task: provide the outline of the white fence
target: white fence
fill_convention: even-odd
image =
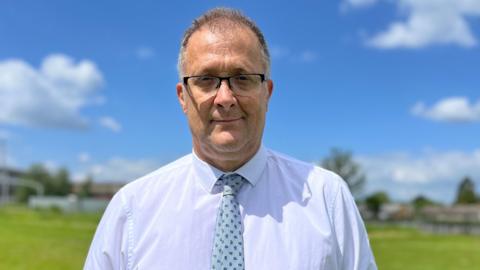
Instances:
[[[48,209],[57,208],[64,212],[100,212],[104,211],[110,201],[107,199],[81,198],[81,199],[74,195],[64,197],[62,196],[30,196],[28,204],[30,208]]]

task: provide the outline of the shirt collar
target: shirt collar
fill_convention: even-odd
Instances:
[[[242,166],[236,170],[232,172],[224,172],[202,160],[198,157],[194,150],[192,150],[192,163],[194,171],[200,182],[203,187],[210,192],[213,192],[215,184],[220,177],[224,174],[229,174],[236,173],[240,175],[246,179],[252,186],[256,185],[260,179],[261,174],[266,166],[267,156],[267,152],[265,147],[262,144],[259,149],[255,155],[246,163]]]

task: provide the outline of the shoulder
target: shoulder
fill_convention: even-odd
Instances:
[[[319,166],[313,163],[302,161],[285,154],[268,149],[267,152],[267,163],[270,169],[281,171],[281,173],[289,176],[289,179],[294,180],[306,181],[311,186],[315,188],[327,189],[330,191],[339,191],[345,183],[342,178],[335,173]]]
[[[277,179],[282,179],[284,185],[288,186],[288,190],[294,190],[298,193],[301,193],[303,198],[310,198],[312,205],[321,205],[326,207],[331,214],[335,204],[339,202],[338,197],[344,197],[350,195],[344,180],[334,172],[325,169],[315,164],[299,160],[290,156],[267,149],[267,169],[270,177]]]

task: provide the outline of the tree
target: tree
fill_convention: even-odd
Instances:
[[[70,194],[72,186],[69,177],[69,172],[64,168],[60,168],[55,175],[51,176],[51,182],[52,182],[50,194],[52,195],[63,196]]]
[[[30,167],[22,177],[27,180],[38,182],[40,184],[44,187],[44,195],[50,195],[63,196],[69,194],[71,191],[71,183],[68,171],[64,168],[58,170],[55,174],[51,174],[43,165],[39,164],[35,164]],[[30,196],[35,194],[35,192],[32,188],[21,186],[17,187],[15,192],[17,201],[22,202],[27,202]]]
[[[458,204],[471,204],[476,202],[476,199],[474,182],[467,176],[460,182],[457,192],[457,195],[455,203]]]
[[[23,179],[28,180],[35,181],[43,185],[45,194],[48,190],[47,185],[50,181],[50,175],[46,168],[40,164],[35,164],[30,167],[22,177]],[[16,200],[20,202],[27,202],[30,196],[35,194],[35,192],[31,187],[20,186],[15,189]]]
[[[436,205],[439,203],[437,203],[423,195],[419,195],[413,199],[411,203],[414,207],[416,210],[420,210],[426,206]]]
[[[382,191],[380,191],[372,194],[366,198],[365,202],[368,208],[373,214],[375,218],[378,218],[379,213],[382,206],[382,205],[390,202],[390,199],[387,193]]]
[[[344,151],[337,148],[332,148],[329,154],[322,162],[322,166],[326,169],[330,170],[336,173],[344,179],[353,195],[358,195],[362,190],[366,180],[365,175],[361,171],[360,167],[352,158],[352,153],[348,151]]]
[[[92,197],[92,186],[93,180],[91,176],[88,176],[82,183],[80,187],[80,190],[78,194],[79,197],[82,198]]]

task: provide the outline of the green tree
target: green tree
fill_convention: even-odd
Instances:
[[[476,202],[475,187],[474,183],[468,176],[463,178],[463,179],[460,183],[457,192],[457,196],[455,202],[457,204],[471,204]]]
[[[50,174],[46,168],[40,164],[34,164],[26,171],[22,178],[26,180],[35,181],[43,185],[45,193],[48,191],[47,186],[51,178]],[[20,202],[27,202],[30,196],[35,194],[35,190],[29,187],[17,186],[15,192],[16,200]]]
[[[372,194],[365,199],[365,202],[368,208],[373,214],[375,218],[378,218],[379,213],[382,206],[382,205],[390,202],[390,199],[387,193],[382,191],[380,191]]]
[[[83,182],[80,187],[80,190],[78,196],[82,198],[91,197],[92,197],[92,186],[93,180],[91,176],[88,176]]]
[[[55,175],[51,176],[51,187],[50,194],[52,195],[63,196],[67,195],[71,193],[71,189],[72,187],[69,176],[69,172],[64,168],[61,168],[61,169],[57,171]]]
[[[17,202],[24,203],[28,202],[28,198],[33,195],[35,195],[35,191],[33,188],[21,186],[19,186],[15,188],[15,199]]]
[[[419,195],[413,199],[411,203],[415,209],[416,211],[420,210],[426,206],[435,205],[439,204],[423,195]]]
[[[356,196],[361,192],[366,181],[366,177],[361,171],[360,165],[355,162],[352,157],[352,153],[349,151],[344,151],[337,148],[332,148],[330,153],[322,162],[322,166],[326,169],[330,170],[336,173],[344,179],[353,195]]]
[[[26,180],[34,181],[40,184],[44,187],[44,195],[50,195],[63,196],[69,194],[71,191],[71,182],[69,176],[68,170],[64,168],[59,170],[53,174],[48,171],[43,165],[39,164],[34,164],[26,171],[22,178]],[[20,202],[27,202],[30,196],[36,194],[32,188],[28,187],[18,186],[15,192],[16,196],[16,200]]]

